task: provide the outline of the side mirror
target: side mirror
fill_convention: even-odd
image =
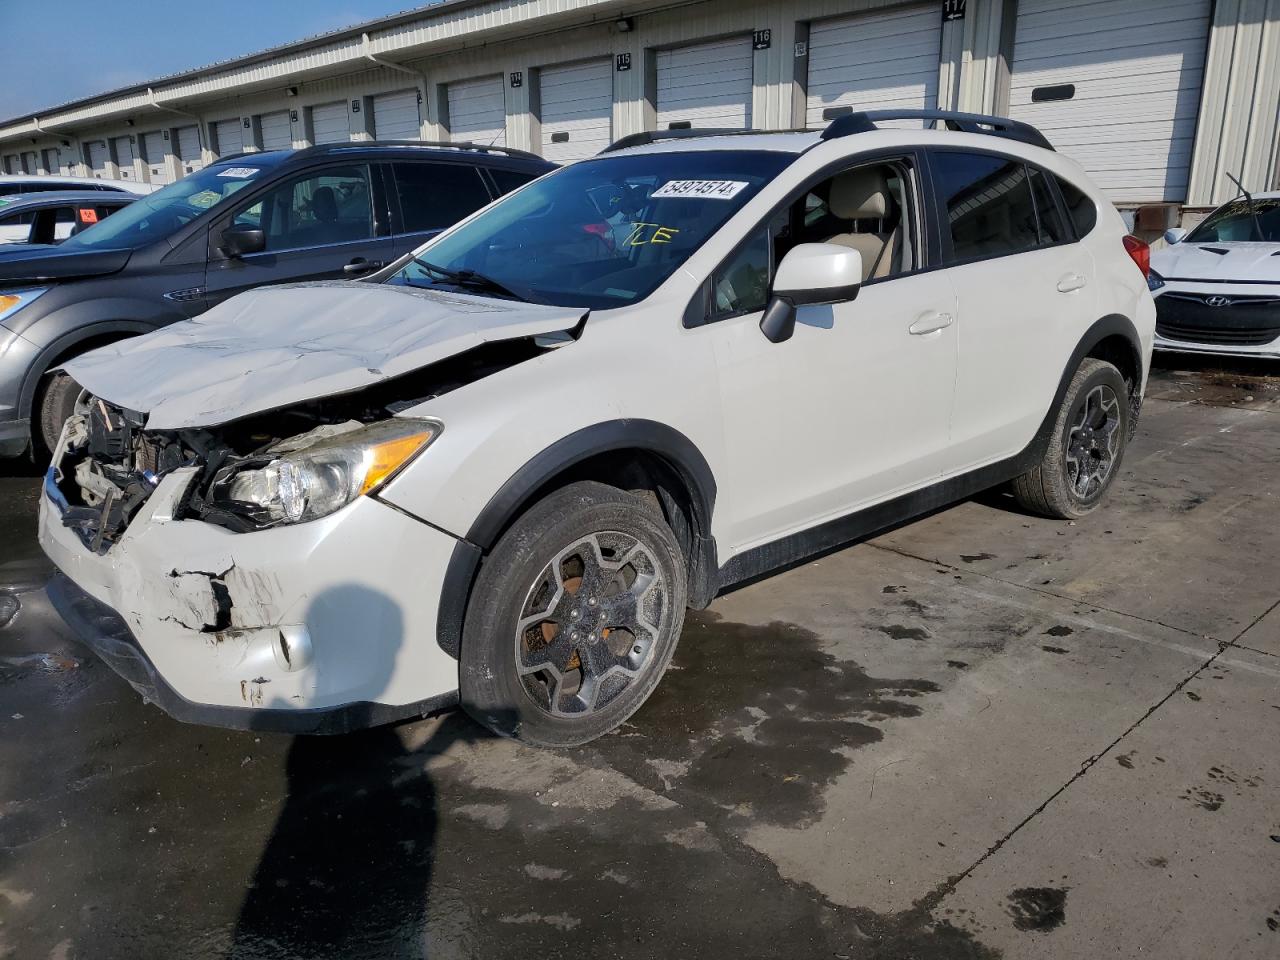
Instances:
[[[1171,245],[1181,242],[1188,234],[1187,230],[1180,228],[1170,228],[1164,232],[1164,238],[1167,243]]]
[[[263,251],[266,245],[265,233],[261,228],[245,225],[234,225],[223,230],[220,236],[220,251],[229,258],[236,258]]]
[[[772,296],[761,322],[761,331],[772,343],[780,343],[790,338],[794,332],[796,308],[805,305],[832,304],[851,301],[856,298],[862,282],[863,266],[860,251],[840,245],[827,243],[813,243],[796,245],[783,257],[773,282]]]

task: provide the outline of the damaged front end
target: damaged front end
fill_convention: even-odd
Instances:
[[[143,504],[166,476],[182,468],[193,474],[170,519],[197,519],[241,533],[322,518],[386,483],[439,436],[444,426],[434,419],[408,416],[405,412],[445,393],[553,348],[548,344],[530,339],[488,344],[423,370],[355,391],[233,421],[216,428],[147,430],[146,415],[85,394],[66,425],[45,485],[61,514],[61,520],[90,550],[102,555],[118,542]]]

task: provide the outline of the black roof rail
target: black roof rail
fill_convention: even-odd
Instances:
[[[740,128],[678,128],[674,129],[641,132],[625,136],[615,141],[600,151],[601,154],[668,140],[696,137],[706,137],[768,133],[773,131],[765,131]]]
[[[544,159],[531,152],[505,146],[481,144],[467,141],[452,142],[416,140],[373,140],[369,141],[343,141],[312,146],[298,151],[299,154],[331,153],[343,150],[374,149],[386,147],[412,147],[442,149],[451,149],[501,154],[521,159],[542,160]]]
[[[1049,140],[1036,128],[1029,124],[997,116],[938,110],[903,110],[886,109],[854,112],[835,118],[821,135],[821,139],[828,140],[881,129],[876,124],[883,121],[916,119],[926,121],[942,121],[947,129],[962,132],[991,135],[1021,142],[1050,150],[1054,149]]]

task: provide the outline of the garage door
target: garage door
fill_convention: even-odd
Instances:
[[[657,86],[657,128],[661,130],[684,128],[745,128],[751,126],[752,74],[752,49],[749,37],[726,40],[659,51],[656,58]]]
[[[134,166],[135,157],[133,144],[129,136],[116,138],[113,143],[117,162],[119,169],[119,176],[123,179],[133,180],[137,178]]]
[[[59,152],[57,148],[46,148],[43,152],[45,171],[50,174],[61,173],[67,176],[67,171],[61,169],[60,156]]]
[[[144,134],[143,142],[144,159],[147,165],[150,182],[154,184],[166,184],[172,181],[166,161],[166,153],[167,143],[161,131]]]
[[[347,141],[351,138],[346,102],[341,102],[319,105],[311,107],[312,129],[312,140],[314,144],[323,144]]]
[[[539,75],[539,90],[541,109],[542,153],[544,157],[555,162],[566,162],[594,155],[611,143],[612,95],[612,63],[608,59],[542,69]]]
[[[243,152],[243,145],[242,126],[238,117],[213,123],[213,128],[215,143],[215,150],[218,156],[223,157]]]
[[[421,126],[417,90],[413,89],[374,97],[373,102],[374,135],[377,140],[421,140]]]
[[[1158,5],[1148,0],[1020,0],[1011,73],[1011,117],[1037,125],[1061,152],[1079,161],[1113,200],[1128,202],[1185,201],[1209,28],[1210,0],[1174,0]]]
[[[280,111],[271,113],[260,115],[260,128],[262,140],[263,151],[290,149],[292,145],[292,138],[289,115],[288,111]]]
[[[195,125],[178,128],[176,132],[177,137],[179,165],[183,175],[194,172],[202,168],[203,164],[199,131],[197,127]]]
[[[814,23],[810,31],[806,126],[819,129],[839,115],[859,110],[886,109],[933,109],[937,104],[942,19],[937,4]]]
[[[505,111],[503,79],[499,76],[451,83],[447,87],[450,141],[469,141],[489,145],[505,145]]]
[[[105,179],[108,175],[107,166],[109,158],[108,148],[105,141],[93,141],[88,144],[89,162],[92,176]]]
[[[33,175],[39,173],[37,153],[34,151],[29,151],[22,154],[22,166],[24,172]]]

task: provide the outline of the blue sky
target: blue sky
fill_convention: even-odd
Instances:
[[[66,101],[211,63],[425,4],[426,0],[155,0],[127,0],[104,4],[101,0],[0,0],[0,41],[5,49],[0,62],[0,120],[30,114]]]

